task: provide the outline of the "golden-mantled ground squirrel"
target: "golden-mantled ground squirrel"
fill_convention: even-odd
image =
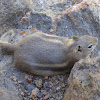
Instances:
[[[1,49],[4,54],[13,54],[14,56],[14,62],[17,67],[22,70],[32,74],[40,75],[45,76],[45,75],[48,76],[56,74],[61,74],[67,72],[69,72],[72,68],[75,63],[76,62],[87,57],[94,49],[96,46],[98,42],[98,39],[95,37],[90,36],[86,35],[79,37],[73,36],[72,39],[66,38],[67,37],[62,37],[58,36],[50,35],[40,32],[37,32],[33,34],[26,37],[20,41],[16,44],[12,44],[1,42],[0,43]]]

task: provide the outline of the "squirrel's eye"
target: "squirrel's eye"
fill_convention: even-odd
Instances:
[[[92,48],[92,45],[91,45],[87,48]]]

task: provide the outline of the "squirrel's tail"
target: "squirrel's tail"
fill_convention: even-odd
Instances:
[[[7,43],[5,42],[1,42],[0,40],[0,48],[2,52],[2,53],[10,55],[8,54],[14,54],[14,50],[16,49],[16,45],[14,44]]]

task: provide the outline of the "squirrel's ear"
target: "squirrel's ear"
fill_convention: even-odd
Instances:
[[[73,36],[72,35],[72,39],[76,41],[79,40],[79,37]]]

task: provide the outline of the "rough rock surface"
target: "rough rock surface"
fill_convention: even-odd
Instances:
[[[0,54],[0,60],[1,60],[2,57],[2,61],[0,61],[0,95],[0,100],[20,100],[20,98],[19,94],[17,90],[17,86],[16,88],[15,86],[12,82],[11,80],[7,75],[7,71],[10,67],[12,61],[12,57],[7,56],[9,57],[3,56]]]
[[[64,100],[100,100],[100,57],[96,57],[96,58],[91,59],[87,62],[83,60],[84,61],[77,62],[73,68],[70,75],[68,79],[68,83],[69,85],[66,91],[65,95]]]
[[[0,87],[0,100],[19,100],[21,99],[17,96],[19,95],[14,94],[12,90],[11,91],[6,89],[7,88],[2,87],[1,89]],[[9,84],[9,83],[8,82],[8,84]]]
[[[71,38],[74,34],[74,36],[91,35],[96,37],[100,40],[100,5],[99,0],[69,0],[40,0],[29,0],[1,0],[0,3],[0,34],[1,38],[0,40],[11,43],[15,43],[19,41],[24,37],[27,35],[32,34],[37,31],[40,31],[45,32],[49,34],[55,34],[61,36],[67,36]],[[21,71],[14,66],[13,63],[13,57],[9,55],[3,55],[0,50],[0,100],[41,100],[45,99],[50,100],[63,100],[65,89],[66,91],[67,85],[67,79],[69,75],[69,74],[61,75],[57,75],[50,77],[44,77],[44,78],[40,76],[30,75]],[[39,90],[35,97],[30,98],[32,92],[35,88],[39,89]],[[99,45],[98,45],[95,51],[95,56],[97,55],[99,50],[100,50],[100,45]],[[82,70],[80,70],[81,72],[76,68],[74,67],[76,73],[77,71],[81,74]],[[84,64],[83,66],[83,70],[86,70],[85,66]],[[94,93],[99,93],[94,87],[95,90]],[[85,81],[88,82],[96,82],[93,80],[89,81]],[[94,68],[94,66],[92,70],[91,64],[90,65],[91,72]],[[89,89],[90,95],[92,90],[90,90]],[[84,75],[84,79],[85,79],[89,76],[85,77]],[[97,96],[99,94],[95,94],[96,98]],[[91,79],[94,79],[91,75]],[[77,76],[81,79],[82,77]],[[80,82],[80,86],[82,85]],[[84,61],[82,64],[85,63]],[[86,65],[88,66],[87,62]],[[71,74],[72,75],[73,70]],[[85,74],[88,75],[88,73]],[[99,81],[98,84],[100,84]]]
[[[72,4],[77,4],[83,1],[84,0],[71,0]]]
[[[18,26],[20,19],[24,16],[27,11],[29,11],[29,7],[28,7],[26,2],[23,2],[23,0],[0,0],[0,35],[9,30],[13,28],[13,29],[18,27]]]

